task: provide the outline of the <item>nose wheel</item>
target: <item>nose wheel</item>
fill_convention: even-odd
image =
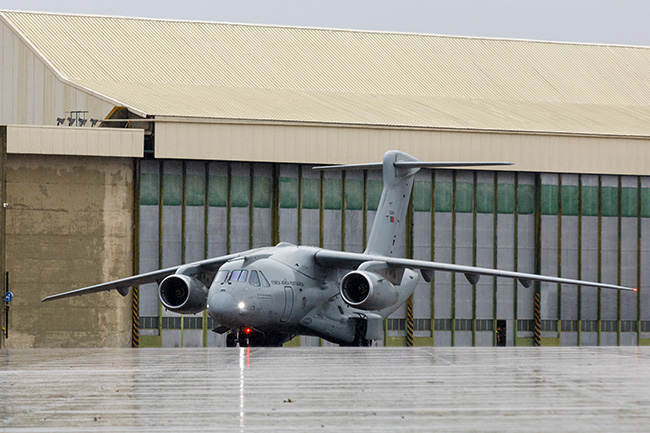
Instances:
[[[282,333],[264,332],[247,327],[231,332],[226,335],[226,347],[278,347],[291,338],[291,335]]]
[[[234,333],[228,333],[226,337],[226,347],[236,347],[237,343],[237,335]]]
[[[247,347],[255,345],[254,342],[255,338],[254,331],[250,328],[246,327],[236,332],[232,332],[226,335],[226,347],[235,347],[239,344],[239,347]]]

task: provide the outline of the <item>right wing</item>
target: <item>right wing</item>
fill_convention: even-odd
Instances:
[[[216,272],[221,265],[233,259],[246,255],[249,251],[232,254],[204,260],[150,272],[120,279],[48,296],[42,299],[43,302],[105,291],[116,290],[125,297],[128,293],[129,287],[155,282],[159,282],[166,277],[177,272],[181,268],[190,267],[201,272]]]
[[[625,291],[637,291],[636,288],[604,283],[527,273],[495,269],[419,260],[358,253],[342,252],[322,249],[315,252],[315,260],[321,265],[331,267],[356,268],[363,263],[370,261],[384,263],[390,267],[419,269],[426,281],[430,281],[434,271],[439,271],[457,273],[463,273],[471,284],[476,284],[481,275],[517,279],[524,287],[529,287],[533,281],[537,281],[584,286]]]

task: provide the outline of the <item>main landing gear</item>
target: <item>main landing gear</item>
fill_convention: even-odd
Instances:
[[[355,321],[355,337],[353,341],[349,343],[340,343],[339,346],[354,347],[370,347],[372,344],[372,340],[365,338],[367,330],[368,324],[367,320],[362,318]]]

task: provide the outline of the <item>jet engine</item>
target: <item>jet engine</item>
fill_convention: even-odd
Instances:
[[[382,276],[376,273],[358,270],[350,272],[344,276],[341,282],[340,291],[343,300],[349,305],[356,308],[367,310],[379,310],[393,306],[398,301],[399,295],[398,291],[392,283]]]
[[[186,275],[178,274],[173,274],[163,279],[159,286],[159,298],[166,309],[181,314],[193,314],[201,311],[206,308],[208,291],[202,282],[195,278]]]

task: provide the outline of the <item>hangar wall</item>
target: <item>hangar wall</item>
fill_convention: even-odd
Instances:
[[[157,116],[155,127],[155,157],[163,159],[187,159],[332,164],[364,163],[382,160],[385,151],[396,149],[409,153],[424,161],[508,161],[515,164],[511,169],[516,171],[543,172],[592,173],[622,175],[644,175],[648,173],[646,161],[650,160],[649,140],[641,137],[568,134],[546,134],[461,130],[368,127],[364,125],[297,124],[276,122],[267,124],[226,121],[202,122],[168,118]]]
[[[9,316],[9,337],[4,342],[6,347],[70,347],[131,346],[131,299],[107,293],[43,304],[39,300],[46,295],[130,275],[133,267],[132,249],[133,245],[133,159],[119,158],[41,155],[5,154],[3,200],[7,207],[2,209],[4,254],[0,259],[1,270],[9,272],[11,290],[14,294]],[[7,135],[2,127],[3,147]]]
[[[108,100],[62,80],[50,65],[38,54],[36,49],[28,44],[0,19],[0,82],[2,99],[0,97],[0,124],[55,125],[57,117],[67,117],[71,111],[87,111],[85,118],[94,118],[103,119],[110,113],[115,104],[108,102]]]
[[[642,266],[650,255],[650,177],[456,170],[422,171],[416,175],[411,216],[412,225],[401,240],[404,255],[416,258],[590,279],[642,287],[636,294],[547,284],[541,284],[542,343],[552,345],[613,345],[646,344],[650,342],[650,269]],[[381,174],[375,171],[335,173],[313,172],[310,165],[292,164],[163,160],[144,160],[140,162],[138,252],[140,272],[283,241],[363,252],[381,192]],[[463,276],[437,272],[433,284],[420,283],[413,300],[415,344],[443,346],[495,345],[498,321],[505,321],[507,345],[530,345],[533,341],[534,288],[517,287],[510,279],[482,278],[477,286],[470,285]],[[180,316],[161,310],[154,285],[140,287],[141,346],[223,346],[222,337],[208,331],[215,326],[205,315]],[[386,324],[386,344],[404,344],[407,323],[404,307],[393,314]],[[292,344],[313,345],[323,344],[316,338],[304,337]]]

